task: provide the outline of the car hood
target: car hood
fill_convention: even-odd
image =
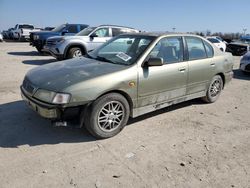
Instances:
[[[79,58],[76,58],[68,60],[49,64],[34,68],[27,73],[25,79],[29,81],[33,85],[38,88],[46,89],[47,90],[60,92],[69,87],[80,82],[92,79],[101,76],[116,72],[127,68],[127,66],[109,63],[83,57]]]

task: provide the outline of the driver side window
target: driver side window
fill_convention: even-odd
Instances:
[[[99,37],[109,37],[109,29],[107,28],[102,28],[97,30],[96,29],[95,34]]]
[[[174,63],[178,62],[183,61],[183,47],[182,38],[180,37],[168,37],[160,40],[155,46],[149,55],[150,55],[150,57],[162,58],[164,63],[167,64]]]

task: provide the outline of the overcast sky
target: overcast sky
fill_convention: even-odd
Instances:
[[[176,31],[183,32],[211,30],[213,32],[242,32],[245,27],[250,34],[250,21],[249,17],[250,12],[249,8],[250,2],[249,0],[166,0],[105,0],[18,0],[0,0],[0,31],[12,27],[17,23],[29,23],[33,24],[37,27],[56,26],[65,23],[86,23],[90,25],[107,24],[114,24],[134,27],[141,30],[152,31],[172,31],[172,28],[176,28]]]

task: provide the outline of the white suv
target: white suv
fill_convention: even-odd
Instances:
[[[113,37],[123,33],[138,33],[139,31],[135,29],[127,27],[118,26],[110,25],[101,25],[97,27],[89,27],[85,29],[73,36],[63,36],[51,37],[47,39],[46,44],[44,47],[43,51],[48,52],[53,56],[59,60],[72,58],[81,56],[86,54],[87,52],[95,49]]]

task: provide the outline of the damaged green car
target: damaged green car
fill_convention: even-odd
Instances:
[[[85,126],[92,135],[98,138],[109,138],[119,133],[127,123],[129,117],[135,117],[181,102],[196,98],[201,98],[205,101],[211,103],[216,101],[225,85],[232,79],[233,74],[232,70],[233,66],[233,62],[232,55],[221,51],[204,38],[195,35],[183,34],[169,34],[137,33],[135,34],[126,34],[115,37],[97,49],[82,57],[49,64],[34,68],[26,74],[21,89],[21,93],[23,98],[31,108],[43,117],[65,125],[68,121],[78,119],[81,126]]]

